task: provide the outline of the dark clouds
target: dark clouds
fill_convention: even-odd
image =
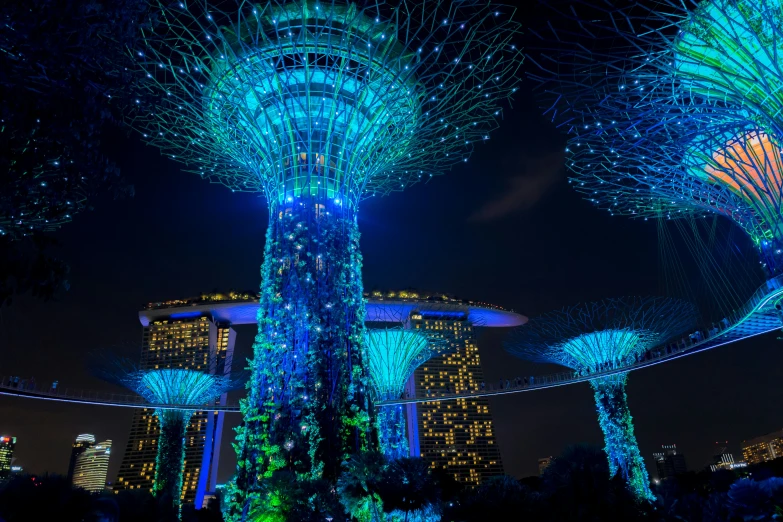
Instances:
[[[526,158],[522,166],[523,172],[508,179],[507,189],[501,194],[486,203],[469,216],[468,220],[475,223],[490,222],[507,216],[516,212],[530,208],[537,204],[552,186],[563,177],[564,169],[564,157],[562,152],[556,152],[541,158]]]

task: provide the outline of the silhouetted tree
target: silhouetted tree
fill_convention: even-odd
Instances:
[[[176,512],[171,509],[171,504],[155,498],[148,490],[121,490],[114,497],[119,507],[121,522],[146,522],[150,521],[159,522],[170,522],[176,519]]]
[[[435,482],[429,471],[429,464],[421,458],[404,457],[391,462],[384,471],[382,479],[379,485],[379,495],[383,503],[384,512],[391,514],[397,511],[403,514],[403,520],[407,522],[412,512],[423,511],[439,507],[439,491]]]
[[[73,489],[70,483],[65,477],[58,475],[19,475],[11,478],[0,490],[0,516],[8,522],[23,522],[55,520],[65,522],[81,522],[87,514],[92,502],[91,494],[81,489]]]
[[[586,446],[575,446],[568,449],[549,466],[542,477],[542,493],[547,499],[546,512],[549,520],[572,521],[637,520],[644,514],[643,504],[637,503],[625,486],[624,481],[618,476],[610,478],[608,465],[605,453],[597,448]]]
[[[458,508],[449,513],[454,520],[465,521],[496,520],[535,520],[537,510],[540,506],[541,502],[538,494],[521,485],[519,481],[512,477],[504,475],[490,478],[474,490],[468,493]]]
[[[220,502],[216,499],[210,499],[207,506],[197,510],[193,504],[189,504],[183,507],[181,518],[182,522],[223,522],[223,516],[220,509]]]

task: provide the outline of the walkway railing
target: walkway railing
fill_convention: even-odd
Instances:
[[[239,411],[238,404],[216,405],[199,404],[191,405],[149,404],[143,397],[133,394],[126,394],[75,388],[63,387],[53,383],[44,384],[37,382],[33,378],[27,379],[20,376],[0,376],[0,395],[6,395],[63,402],[137,408],[195,410],[224,411]]]
[[[414,403],[434,402],[511,394],[568,385],[632,371],[680,358],[744,339],[781,329],[781,321],[775,311],[774,305],[783,297],[783,274],[769,280],[756,291],[741,309],[726,317],[727,326],[713,335],[694,343],[677,343],[671,341],[666,345],[653,348],[631,363],[607,368],[601,371],[583,374],[570,370],[547,375],[518,377],[511,379],[502,379],[496,384],[485,384],[476,389],[452,393],[433,393],[381,402],[378,406],[387,406]]]
[[[726,318],[727,326],[713,335],[694,343],[672,343],[654,348],[629,364],[607,368],[601,371],[581,375],[573,371],[566,371],[540,376],[528,376],[502,380],[497,383],[458,393],[440,393],[380,402],[379,407],[411,403],[433,402],[510,394],[537,390],[589,381],[593,379],[624,373],[658,364],[780,329],[782,325],[774,306],[778,300],[783,299],[783,274],[768,281],[757,290],[743,307]],[[137,408],[197,410],[239,412],[238,403],[222,405],[189,405],[149,404],[140,396],[133,394],[122,394],[65,387],[51,383],[43,385],[32,380],[6,376],[0,378],[0,395],[4,395],[75,403]]]

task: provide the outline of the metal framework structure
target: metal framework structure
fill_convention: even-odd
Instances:
[[[557,364],[571,368],[580,375],[587,376],[609,369],[622,368],[632,363],[651,348],[685,332],[696,324],[698,314],[694,306],[683,301],[665,298],[646,298],[631,297],[612,299],[568,307],[531,320],[523,327],[517,328],[507,341],[506,348],[509,353],[527,360]],[[633,493],[640,499],[653,500],[648,477],[636,440],[625,391],[627,371],[590,379],[604,436],[611,474],[621,473]]]
[[[236,190],[263,193],[269,205],[269,221],[262,274],[261,304],[249,395],[244,409],[245,423],[238,436],[238,475],[230,494],[234,500],[230,518],[245,519],[259,498],[259,481],[281,468],[293,470],[303,478],[336,480],[345,457],[372,445],[373,406],[364,393],[367,376],[362,356],[363,305],[356,212],[361,199],[402,189],[466,161],[475,143],[486,140],[501,116],[503,103],[514,93],[522,55],[513,42],[519,27],[512,19],[513,9],[480,1],[442,2],[419,1],[348,3],[309,0],[275,1],[258,4],[232,0],[211,5],[206,2],[158,3],[164,24],[145,34],[143,48],[133,50],[145,81],[130,122],[149,142],[206,179]]]
[[[715,0],[683,3],[665,0],[619,8],[586,0],[567,15],[578,30],[555,31],[559,38],[557,46],[545,43],[535,61],[539,68],[530,74],[550,100],[545,111],[570,133],[566,161],[573,174],[571,183],[591,201],[614,214],[670,218],[715,213],[729,217],[749,234],[761,252],[761,262],[772,277],[783,269],[783,185],[780,141],[783,130],[783,96],[780,91],[783,75],[778,57],[783,47],[783,7],[779,0]]]
[[[142,396],[150,404],[207,405],[228,391],[240,387],[244,384],[242,380],[193,370],[170,368],[150,370],[141,370],[127,360],[118,360],[108,369],[100,372],[104,378],[126,387]],[[154,494],[168,500],[179,514],[181,507],[181,496],[185,450],[185,436],[188,423],[195,410],[155,409],[160,427],[155,465]]]
[[[367,361],[369,382],[376,402],[398,399],[402,397],[406,383],[418,367],[432,357],[444,353],[451,344],[427,332],[402,328],[399,328],[369,329],[365,331],[364,348]],[[377,425],[380,447],[385,456],[390,459],[398,459],[409,455],[405,417],[402,405],[379,409],[377,413]]]

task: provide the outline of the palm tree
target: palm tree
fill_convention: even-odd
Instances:
[[[343,465],[344,471],[339,478],[337,484],[337,490],[340,502],[351,516],[360,522],[379,522],[383,520],[382,503],[378,494],[378,488],[386,466],[386,461],[381,453],[370,451],[352,455]]]

